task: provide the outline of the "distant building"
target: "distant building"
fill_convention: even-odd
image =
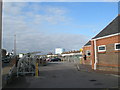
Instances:
[[[86,60],[84,60],[84,64],[91,65],[92,64],[91,55],[91,41],[88,41],[83,47],[83,56],[86,55]]]
[[[20,53],[19,56],[19,58],[21,58],[25,55],[21,53]]]
[[[66,50],[62,48],[56,48],[55,50],[55,54],[60,54],[64,52]]]

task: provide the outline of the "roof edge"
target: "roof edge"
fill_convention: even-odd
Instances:
[[[85,45],[82,47],[87,47],[92,45]]]
[[[96,40],[106,38],[118,35],[120,35],[120,33],[115,33],[117,34],[113,34],[101,37],[90,39],[92,40]]]

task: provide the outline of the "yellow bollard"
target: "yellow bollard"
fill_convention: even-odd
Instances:
[[[38,63],[36,63],[36,72],[35,76],[38,76]]]

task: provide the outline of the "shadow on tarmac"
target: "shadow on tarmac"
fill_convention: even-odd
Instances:
[[[3,88],[28,88],[30,84],[29,81],[28,83],[25,76],[21,76],[19,77],[14,77],[10,83],[4,86],[6,87]]]

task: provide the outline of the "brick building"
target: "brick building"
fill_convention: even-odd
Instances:
[[[83,63],[87,65],[91,65],[92,64],[91,55],[91,41],[88,41],[83,47],[83,56],[86,55],[86,60],[83,60]]]
[[[114,71],[118,72],[118,70],[120,67],[120,63],[118,61],[120,57],[120,31],[118,26],[120,26],[120,20],[119,22],[120,16],[119,14],[112,22],[108,25],[99,33],[93,38],[90,40],[91,44],[91,47],[90,45],[86,46],[83,47],[83,51],[85,54],[86,50],[90,50],[91,53],[90,58],[92,62],[92,69],[97,70],[97,69],[100,70],[110,71]]]

